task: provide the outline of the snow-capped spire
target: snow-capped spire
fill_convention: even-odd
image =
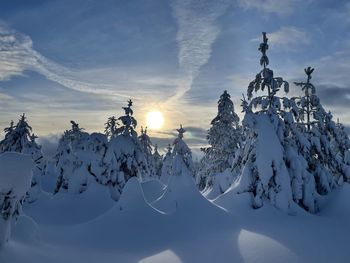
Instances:
[[[178,129],[176,129],[178,133],[178,138],[182,139],[183,138],[183,134],[187,131],[183,128],[182,124],[180,124],[180,128]]]
[[[269,63],[269,60],[266,54],[267,51],[269,46],[267,43],[268,42],[268,38],[266,36],[266,32],[262,32],[263,36],[263,41],[260,45],[258,49],[260,52],[261,50],[262,56],[260,60],[260,64],[264,67],[264,70]]]
[[[132,117],[133,113],[133,109],[132,111],[131,107],[133,104],[132,100],[130,99],[129,98],[127,107],[123,107],[124,111],[125,111],[125,115],[129,116],[130,114]]]
[[[122,116],[117,119],[122,122],[123,126],[123,127],[120,128],[122,129],[124,134],[129,135],[130,135],[136,138],[137,137],[137,133],[135,131],[136,125],[137,127],[137,122],[135,118],[133,116],[132,118],[133,112],[132,108],[133,103],[131,99],[128,102],[128,103],[127,107],[121,107],[123,108],[125,112],[125,116]]]
[[[77,132],[82,130],[83,129],[79,128],[79,124],[72,120],[70,122],[72,125],[72,130],[73,132]]]
[[[254,106],[260,104],[263,109],[269,108],[273,110],[279,107],[279,103],[275,97],[276,93],[280,90],[282,84],[284,89],[285,93],[289,93],[289,85],[287,81],[285,81],[280,77],[274,77],[273,71],[267,67],[269,60],[266,54],[268,47],[267,43],[268,39],[266,36],[266,32],[263,32],[263,42],[260,44],[259,49],[262,53],[262,56],[260,60],[260,64],[263,68],[256,76],[254,80],[249,84],[247,92],[248,100],[251,100],[253,96],[253,91],[257,92],[259,90],[264,91],[265,87],[267,87],[267,92],[268,92],[267,96],[262,96],[257,98],[254,102]]]

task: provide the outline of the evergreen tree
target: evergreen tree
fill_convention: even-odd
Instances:
[[[321,194],[327,194],[337,185],[342,183],[347,177],[344,168],[344,158],[345,152],[349,147],[349,138],[344,135],[341,124],[334,123],[332,114],[324,109],[317,95],[315,86],[310,82],[314,69],[309,67],[304,70],[307,76],[307,82],[295,82],[296,86],[301,86],[305,94],[299,98],[295,98],[299,107],[299,130],[303,131],[308,140],[307,148],[304,152],[304,156],[308,162],[308,169],[315,177],[318,192]]]
[[[218,114],[211,122],[211,127],[208,131],[208,135],[207,137],[210,147],[200,149],[204,152],[204,156],[201,161],[201,168],[197,176],[197,184],[200,190],[207,188],[206,191],[211,191],[211,197],[213,198],[227,190],[234,180],[235,176],[230,172],[233,160],[239,155],[239,150],[242,145],[242,138],[243,138],[239,124],[239,117],[234,111],[234,105],[226,89],[218,101]]]
[[[26,201],[28,202],[32,202],[36,201],[39,196],[41,192],[41,177],[43,173],[44,162],[42,153],[41,148],[36,142],[37,137],[32,132],[32,127],[28,124],[27,119],[24,113],[20,117],[17,124],[15,126],[13,121],[11,121],[10,126],[4,129],[5,134],[5,138],[0,142],[0,153],[5,152],[17,152],[27,154],[31,156],[35,164],[33,171],[33,175],[32,180],[31,187],[27,194]]]
[[[163,159],[162,163],[161,174],[160,178],[161,182],[162,182],[167,185],[171,176],[172,172],[172,162],[173,158],[172,149],[171,145],[169,144],[167,148],[167,151]]]
[[[260,63],[263,68],[256,76],[255,80],[250,83],[248,87],[248,96],[249,102],[243,98],[242,103],[243,110],[245,113],[243,124],[247,132],[245,144],[242,157],[242,172],[237,183],[234,188],[237,193],[250,192],[253,197],[253,207],[258,208],[268,201],[281,210],[288,212],[294,212],[295,203],[307,210],[313,212],[317,210],[317,195],[313,176],[307,170],[307,162],[299,150],[304,146],[305,139],[302,133],[297,131],[294,119],[298,117],[298,108],[294,100],[278,96],[278,92],[283,87],[286,94],[289,90],[289,84],[280,77],[275,77],[273,71],[267,67],[269,62],[266,52],[268,48],[266,33],[263,33],[263,43],[261,43],[259,49],[262,54]],[[258,92],[259,90],[263,91],[267,91],[267,95],[258,96],[253,99],[253,91]]]
[[[122,130],[119,126],[118,124],[118,120],[113,116],[111,118],[110,116],[105,124],[105,134],[110,140],[113,137],[117,136],[118,134],[122,132]]]
[[[156,172],[155,161],[152,152],[152,143],[147,133],[147,128],[146,126],[144,130],[142,126],[141,129],[141,135],[138,137],[140,144],[141,149],[146,159],[148,166],[150,174],[152,177],[156,177],[157,176]]]
[[[117,201],[118,201],[126,182],[132,177],[136,177],[140,179],[149,178],[149,168],[147,162],[140,145],[135,129],[137,125],[137,120],[133,117],[132,102],[130,99],[127,106],[123,108],[126,114],[118,118],[122,124],[120,128],[122,132],[110,140],[106,153],[103,160],[103,164],[106,168],[102,175],[109,180],[108,184],[110,188],[112,198]]]
[[[159,178],[161,177],[162,165],[163,165],[162,162],[162,155],[160,155],[158,151],[158,148],[157,143],[154,148],[153,157],[155,164],[155,173],[158,179]]]
[[[191,151],[187,145],[183,140],[184,134],[186,131],[182,126],[180,123],[180,128],[176,129],[178,133],[178,137],[175,139],[173,144],[174,146],[172,154],[173,155],[172,164],[172,176],[179,176],[184,174],[188,175],[193,176],[193,166],[192,155]]]
[[[88,183],[88,159],[86,156],[88,155],[87,146],[89,138],[89,134],[83,131],[75,121],[71,121],[72,126],[70,130],[66,130],[60,140],[55,157],[55,169],[58,176],[56,184],[55,193],[60,191],[75,194],[82,193],[87,189]]]

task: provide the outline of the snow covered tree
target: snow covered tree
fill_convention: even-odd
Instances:
[[[138,138],[140,143],[141,149],[146,159],[151,177],[155,177],[157,176],[156,173],[155,161],[152,152],[152,143],[147,133],[147,128],[146,126],[144,130],[142,126],[141,129],[141,134]]]
[[[22,114],[16,126],[12,120],[10,126],[4,129],[5,133],[5,137],[0,143],[0,153],[5,152],[17,152],[30,155],[34,161],[35,165],[33,169],[33,176],[32,178],[31,189],[28,191],[26,201],[29,202],[33,202],[37,200],[41,191],[41,187],[40,183],[43,172],[44,162],[42,153],[41,148],[36,142],[37,137],[32,133],[32,129],[29,125],[26,118],[25,114]]]
[[[162,177],[161,176],[162,164],[163,166],[162,161],[162,155],[159,154],[158,150],[158,146],[159,145],[155,144],[153,155],[153,157],[155,164],[155,173],[158,178]]]
[[[211,127],[208,131],[207,139],[210,147],[202,148],[202,150],[205,154],[201,162],[201,167],[197,176],[197,184],[200,190],[207,188],[206,191],[212,191],[212,197],[214,197],[225,192],[232,183],[237,175],[233,175],[230,170],[234,159],[239,155],[239,149],[241,148],[243,136],[239,124],[239,117],[234,111],[234,105],[226,89],[218,101],[218,114],[211,122]]]
[[[169,182],[169,178],[171,177],[172,171],[172,162],[173,158],[172,149],[171,145],[169,144],[167,148],[167,151],[163,159],[162,163],[161,174],[160,178],[161,182],[162,182],[167,185]]]
[[[129,99],[127,107],[123,107],[125,114],[117,119],[122,122],[121,129],[122,132],[116,136],[111,138],[105,155],[103,161],[103,163],[106,168],[103,174],[104,177],[109,178],[108,184],[110,188],[112,198],[117,201],[118,201],[126,182],[132,177],[136,177],[140,179],[149,178],[149,170],[147,162],[138,140],[137,133],[135,130],[137,123],[136,119],[133,116],[132,103]]]
[[[116,116],[110,116],[105,124],[105,135],[110,139],[115,136],[122,132],[122,128],[120,127],[118,127],[118,120],[114,117]]]
[[[261,43],[259,49],[262,54],[260,63],[263,68],[256,76],[255,80],[250,83],[248,87],[248,96],[249,102],[244,99],[242,101],[242,106],[245,113],[243,124],[247,132],[245,144],[242,157],[242,173],[234,188],[237,193],[248,192],[253,196],[253,208],[260,208],[266,200],[276,207],[287,212],[293,212],[296,204],[309,211],[314,212],[317,210],[317,194],[315,188],[315,182],[313,176],[307,170],[307,163],[300,151],[300,149],[305,141],[301,133],[297,132],[294,120],[298,115],[298,108],[294,100],[291,100],[285,97],[279,97],[277,94],[283,85],[286,94],[289,90],[289,84],[280,77],[275,77],[273,71],[267,67],[269,62],[266,52],[268,48],[266,33],[263,33],[263,43]],[[258,92],[259,90],[263,91],[267,90],[267,95],[258,96],[253,99],[253,91]]]
[[[295,82],[296,86],[301,86],[304,92],[304,96],[296,99],[299,110],[299,123],[298,121],[299,130],[303,131],[308,140],[308,147],[304,155],[308,162],[308,169],[315,177],[318,192],[321,194],[327,194],[338,184],[342,184],[343,181],[347,179],[344,169],[344,160],[345,152],[349,147],[349,139],[347,135],[344,136],[343,130],[340,124],[336,124],[332,119],[332,114],[324,109],[317,95],[315,86],[310,82],[314,69],[309,67],[304,70],[307,76],[307,82]]]
[[[87,189],[88,181],[88,163],[89,153],[87,150],[87,145],[89,138],[89,134],[83,131],[75,121],[71,121],[72,126],[70,130],[66,130],[59,141],[57,152],[54,158],[56,162],[55,167],[58,177],[57,179],[55,193],[60,191],[75,194],[82,193]]]
[[[172,155],[173,155],[172,164],[172,176],[179,176],[183,174],[193,176],[193,167],[192,154],[190,149],[184,141],[183,138],[186,131],[182,126],[181,124],[180,127],[177,131],[178,132],[178,136],[174,141],[173,146],[174,144]]]

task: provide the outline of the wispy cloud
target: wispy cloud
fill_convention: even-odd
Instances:
[[[238,0],[238,5],[243,8],[246,9],[256,9],[259,11],[266,13],[275,13],[279,15],[284,15],[292,13],[293,9],[293,3],[296,1],[290,0]]]
[[[15,76],[23,75],[26,70],[31,70],[40,73],[48,79],[68,88],[78,91],[111,96],[117,96],[126,97],[125,95],[112,89],[109,85],[88,83],[79,79],[79,73],[73,70],[60,65],[48,59],[42,55],[33,48],[33,43],[30,37],[19,32],[1,25],[0,28],[0,80],[8,80]]]
[[[195,78],[199,75],[201,67],[207,63],[210,58],[212,51],[212,46],[220,32],[220,28],[216,22],[219,17],[224,14],[229,5],[229,1],[223,0],[213,1],[176,0],[172,6],[174,15],[178,24],[177,41],[179,49],[178,58],[180,73],[183,76],[179,82],[176,94],[170,100],[176,100],[182,97],[185,93],[191,89],[191,86]]]
[[[280,29],[274,32],[268,33],[269,43],[272,46],[274,46],[282,50],[286,51],[295,51],[301,46],[307,45],[311,43],[311,36],[304,31],[304,30],[294,27],[281,27]],[[257,42],[261,41],[261,36],[258,37],[253,39],[252,40],[252,41]]]

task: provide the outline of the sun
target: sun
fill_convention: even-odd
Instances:
[[[151,111],[147,113],[146,119],[147,127],[151,129],[158,129],[162,128],[163,124],[164,124],[164,120],[163,115],[160,111]]]

